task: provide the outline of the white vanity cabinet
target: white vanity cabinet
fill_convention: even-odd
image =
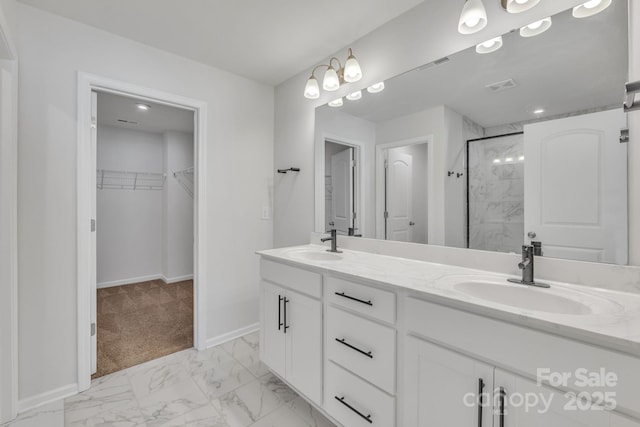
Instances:
[[[308,398],[319,405],[322,403],[322,354],[322,303],[320,299],[321,293],[321,274],[269,261],[262,260],[261,308],[261,358],[265,364]],[[301,291],[307,292],[306,296]]]

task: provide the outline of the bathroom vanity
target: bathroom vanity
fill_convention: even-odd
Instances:
[[[369,426],[398,427],[451,426],[544,426],[625,427],[640,426],[640,295],[552,282],[548,290],[507,283],[508,276],[465,268],[349,250],[339,254],[327,252],[325,246],[308,245],[261,251],[261,359],[278,376],[328,417],[345,427]]]

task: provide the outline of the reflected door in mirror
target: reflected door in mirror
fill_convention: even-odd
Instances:
[[[353,227],[354,183],[353,148],[347,148],[331,156],[331,185],[332,189],[331,206],[331,216],[332,228],[336,229],[339,234],[348,235],[349,229]]]

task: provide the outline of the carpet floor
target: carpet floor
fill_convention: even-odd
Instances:
[[[144,282],[101,289],[97,289],[97,372],[91,377],[94,379],[150,360],[193,347],[193,281],[189,280],[170,284],[166,284],[160,280]]]

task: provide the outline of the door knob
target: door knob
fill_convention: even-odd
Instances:
[[[527,236],[532,239],[537,237],[537,234],[535,232],[531,231],[529,232],[528,232]]]
[[[335,225],[334,221],[330,221],[332,222],[329,222],[329,225],[333,227]]]
[[[410,226],[415,226],[415,222],[411,221],[409,223]]]

